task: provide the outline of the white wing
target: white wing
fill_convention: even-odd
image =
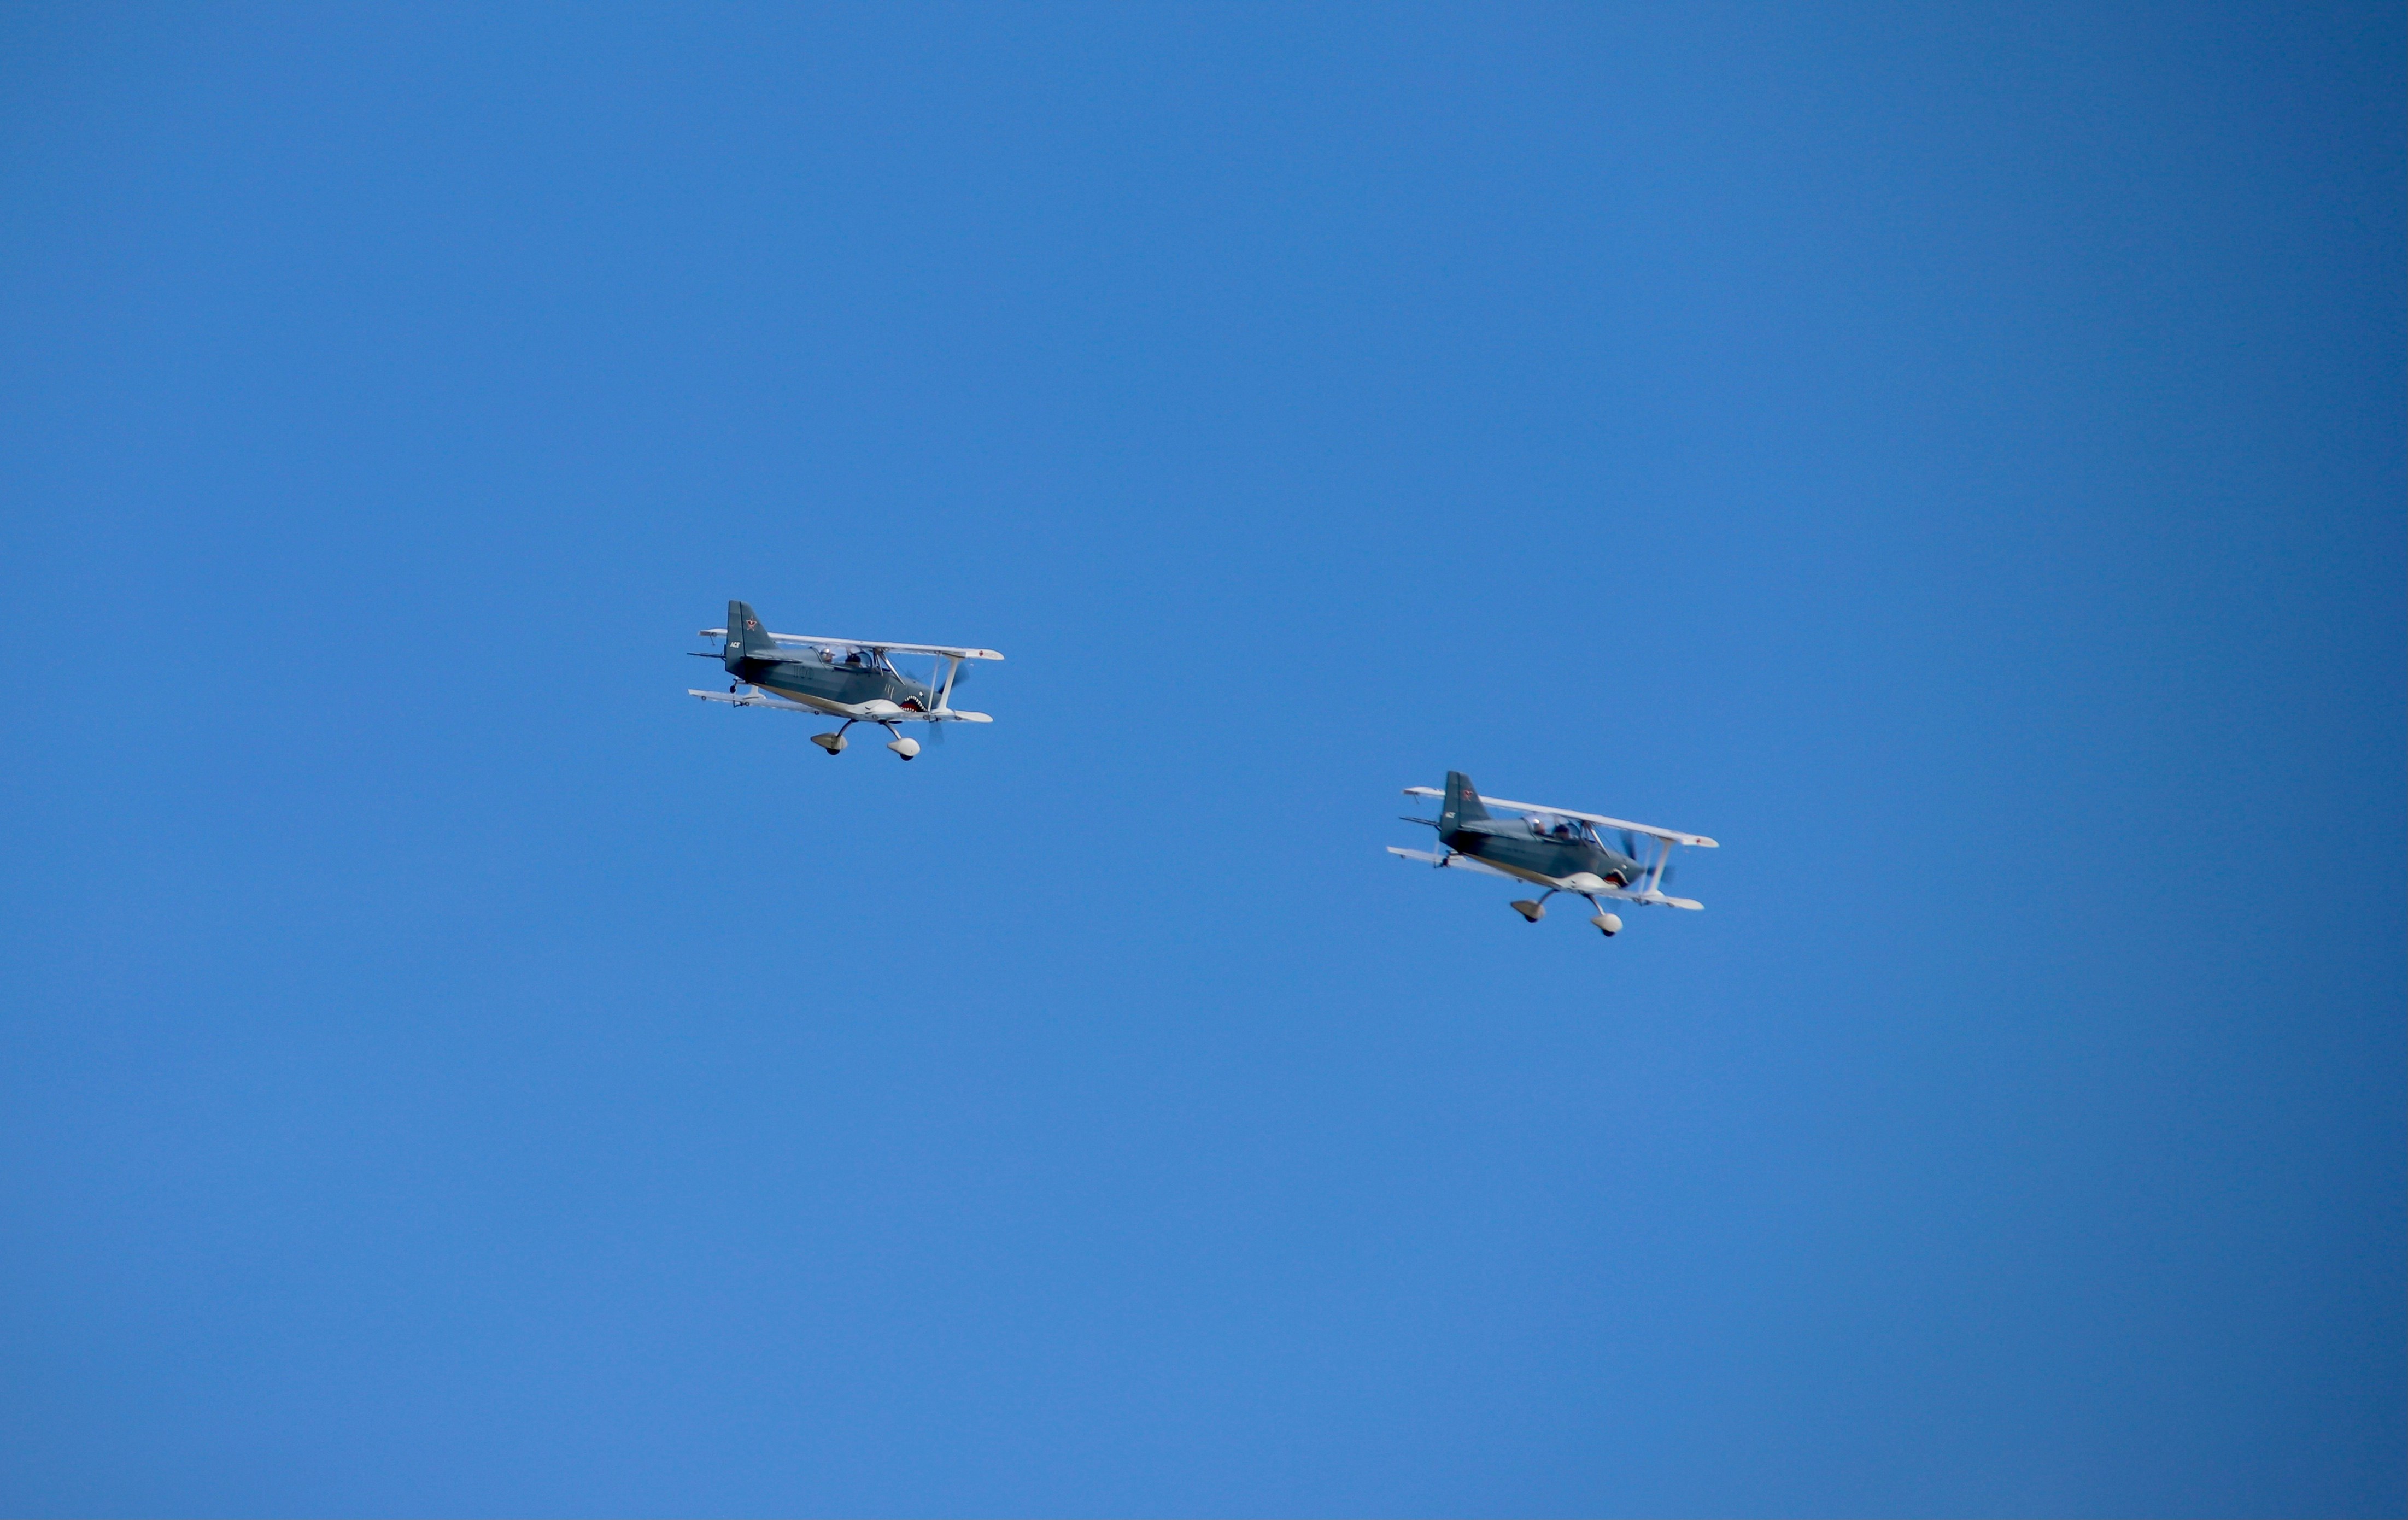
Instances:
[[[688,695],[703,700],[738,707],[755,707],[790,711],[832,714],[875,723],[940,723],[945,722],[993,723],[991,714],[959,710],[925,711],[900,706],[882,698],[853,705],[811,696],[795,700],[754,688],[742,695],[688,688]]]
[[[1544,879],[1558,890],[1585,897],[1608,897],[1642,904],[1666,906],[1692,911],[1702,911],[1701,901],[1671,896],[1658,891],[1613,889],[1594,877],[1583,874],[1564,879]],[[1461,853],[1442,855],[1391,846],[1386,848],[1391,854],[1439,867],[1471,869],[1518,882],[1527,880]]]
[[[1517,813],[1535,812],[1642,834],[1677,844],[1706,848],[1718,848],[1717,841],[1711,839],[1638,823],[1557,808],[1480,796],[1476,799],[1486,807]],[[1404,788],[1404,795],[1442,799],[1444,793],[1440,789],[1418,786]]]
[[[1605,888],[1586,888],[1568,887],[1563,889],[1584,896],[1598,897],[1610,897],[1643,904],[1659,905],[1692,911],[1702,911],[1703,904],[1698,900],[1672,896],[1657,891],[1634,891]]]
[[[817,636],[800,636],[772,633],[767,636],[776,643],[784,646],[863,649],[881,652],[929,654],[964,659],[1001,662],[1005,656],[991,650]],[[724,627],[700,630],[700,637],[724,639],[726,636]]]

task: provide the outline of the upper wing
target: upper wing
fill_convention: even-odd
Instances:
[[[882,652],[928,654],[972,660],[1003,661],[1004,655],[991,650],[818,636],[800,636],[772,633],[767,636],[776,643],[788,646],[850,648]],[[700,630],[700,637],[724,639],[725,635],[724,627]]]
[[[1536,812],[1646,835],[1678,844],[1704,848],[1718,848],[1718,842],[1712,839],[1632,822],[1563,809],[1480,796],[1477,800],[1484,806],[1514,812]],[[1442,799],[1444,793],[1440,789],[1418,786],[1402,789],[1405,795]]]

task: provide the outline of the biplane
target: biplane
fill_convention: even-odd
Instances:
[[[1389,846],[1389,853],[1440,868],[1467,869],[1545,887],[1538,897],[1514,900],[1510,905],[1530,924],[1541,920],[1546,899],[1559,892],[1585,898],[1598,913],[1588,921],[1610,939],[1624,927],[1619,916],[1604,909],[1599,898],[1699,911],[1702,903],[1661,891],[1674,847],[1719,848],[1715,839],[1604,816],[1480,796],[1463,773],[1449,771],[1444,788],[1407,787],[1404,795],[1442,800],[1438,819],[1406,815],[1404,821],[1433,826],[1438,832],[1438,853]],[[1619,851],[1608,845],[1598,830],[1614,830]],[[1490,809],[1517,816],[1497,817]]]
[[[921,744],[900,733],[900,724],[992,723],[987,713],[953,709],[950,699],[969,661],[1000,661],[1005,657],[992,650],[767,632],[749,603],[729,601],[727,628],[701,629],[701,637],[724,640],[719,652],[695,652],[698,657],[719,658],[733,680],[725,694],[689,688],[690,696],[731,706],[837,716],[844,721],[836,730],[812,736],[811,741],[833,757],[847,748],[846,730],[857,723],[874,724],[893,736],[886,747],[907,762],[920,753]],[[929,679],[924,681],[904,673],[892,663],[896,654],[933,656]]]

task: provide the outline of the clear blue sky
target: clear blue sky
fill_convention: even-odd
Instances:
[[[1498,8],[49,7],[0,22],[0,618],[9,652],[0,699],[0,1508],[13,1514],[2398,1514],[2408,1502],[2408,27],[2398,6]],[[1525,926],[1498,885],[1400,866],[1402,788],[1458,767],[1486,789],[1714,834],[1679,882],[1709,907],[1601,940],[1570,911]],[[831,763],[798,721],[686,700],[728,596],[786,629],[990,645],[1009,653],[962,694],[999,720],[905,767],[870,744]]]

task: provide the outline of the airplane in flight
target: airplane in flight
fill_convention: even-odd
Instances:
[[[724,640],[720,652],[695,652],[698,657],[719,658],[733,680],[725,694],[689,688],[689,695],[728,706],[838,716],[845,721],[836,729],[811,738],[832,758],[848,747],[844,732],[857,723],[876,724],[893,736],[886,747],[907,762],[921,753],[919,741],[902,735],[898,724],[992,723],[990,714],[953,709],[949,700],[969,661],[1000,661],[1005,657],[992,650],[767,632],[750,604],[730,600],[727,628],[701,629],[701,637]],[[896,668],[890,656],[899,653],[935,656],[929,681],[918,681]]]
[[[1469,869],[1546,888],[1536,899],[1517,899],[1510,905],[1530,924],[1541,921],[1547,897],[1562,892],[1585,898],[1598,912],[1588,921],[1610,939],[1624,927],[1619,916],[1604,910],[1599,898],[1699,911],[1703,903],[1664,894],[1665,871],[1674,846],[1719,848],[1715,839],[1593,814],[1480,796],[1463,772],[1449,771],[1444,788],[1407,787],[1404,795],[1442,800],[1438,819],[1406,815],[1404,821],[1433,826],[1438,832],[1438,853],[1390,847],[1389,853],[1440,868]],[[1607,845],[1598,829],[1617,830],[1618,851]],[[1520,816],[1496,817],[1490,809]]]

